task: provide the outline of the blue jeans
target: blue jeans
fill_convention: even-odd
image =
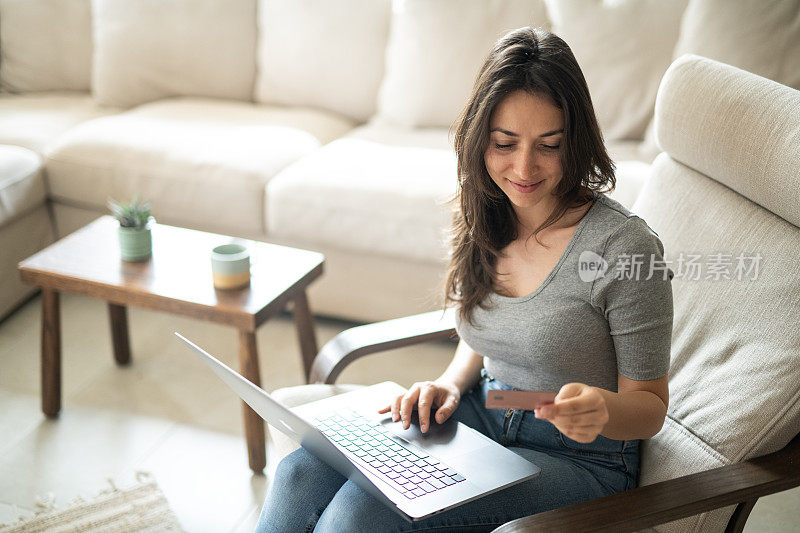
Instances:
[[[478,384],[463,396],[452,417],[491,438],[539,466],[542,472],[539,476],[417,522],[407,521],[326,464],[302,448],[284,458],[278,466],[272,487],[265,500],[256,532],[332,532],[489,531],[510,520],[608,495],[636,487],[639,463],[639,440],[619,441],[600,436],[592,443],[578,443],[561,434],[550,422],[535,418],[532,411],[485,409],[486,390],[513,388],[487,375],[485,369]]]

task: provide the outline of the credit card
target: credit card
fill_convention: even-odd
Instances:
[[[506,409],[531,410],[538,409],[544,405],[553,403],[558,392],[534,391],[502,390],[489,390],[487,394],[486,403],[486,408],[491,409]]]

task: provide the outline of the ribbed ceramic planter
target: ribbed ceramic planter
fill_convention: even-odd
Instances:
[[[142,261],[147,259],[151,256],[152,248],[152,240],[150,223],[144,228],[132,228],[119,226],[118,231],[120,251],[122,260],[129,261]]]
[[[231,289],[240,288],[246,286],[250,283],[250,253],[244,245],[236,244],[226,244],[215,247],[212,251],[211,259],[212,265],[213,282],[215,287],[219,289]]]

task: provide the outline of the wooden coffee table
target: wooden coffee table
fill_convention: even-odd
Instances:
[[[136,306],[231,325],[239,330],[239,357],[242,375],[255,384],[260,384],[255,332],[258,327],[285,307],[289,301],[294,301],[294,316],[306,378],[317,350],[313,321],[306,294],[306,287],[323,273],[324,256],[318,253],[260,242],[234,239],[250,248],[252,268],[250,287],[233,290],[218,290],[213,287],[210,254],[214,246],[234,241],[232,237],[158,224],[152,228],[153,251],[151,259],[141,262],[121,261],[117,237],[117,220],[105,215],[21,262],[18,267],[22,281],[40,287],[42,291],[41,380],[43,413],[49,417],[57,416],[61,407],[61,349],[59,296],[61,292],[76,293],[108,301],[115,361],[120,365],[128,365],[131,359],[128,336],[126,306]],[[261,472],[265,466],[265,439],[263,419],[243,402],[245,427],[250,467],[254,472]]]

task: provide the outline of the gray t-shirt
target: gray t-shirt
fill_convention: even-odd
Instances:
[[[600,193],[595,193],[596,200],[579,223],[562,256],[539,287],[528,295],[514,298],[491,293],[485,301],[495,308],[487,310],[475,307],[473,318],[477,328],[457,317],[456,328],[460,338],[484,358],[484,366],[490,375],[518,389],[558,391],[565,383],[578,382],[617,392],[618,373],[633,380],[651,380],[664,376],[669,370],[673,306],[671,283],[674,273],[663,263],[663,246],[657,234],[640,218],[616,201]]]

